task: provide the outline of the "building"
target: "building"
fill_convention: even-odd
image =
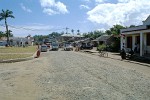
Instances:
[[[140,56],[144,56],[150,54],[150,15],[144,22],[143,20],[143,25],[138,26],[130,28],[122,29],[120,30],[121,34],[121,49],[124,48],[125,48],[126,52],[130,51],[131,49],[133,50],[138,49],[136,50],[140,52],[136,52],[139,53]]]
[[[70,42],[81,40],[85,38],[81,35],[76,35],[68,34],[64,34],[60,36],[60,41],[63,42],[67,42],[72,41]]]
[[[34,38],[29,35],[26,37],[9,37],[9,41],[11,46],[22,46],[26,44],[28,45],[32,45],[33,47]],[[7,37],[4,37],[0,39],[1,43],[1,45],[6,45],[7,43]]]
[[[26,37],[11,37],[9,38],[10,40],[10,45],[14,46],[18,46],[31,45],[33,46],[34,39],[28,37],[24,38]]]
[[[110,45],[111,44],[110,39],[113,37],[110,35],[103,35],[99,37],[94,40],[92,40],[92,41],[94,45],[94,46],[103,45],[101,44]]]

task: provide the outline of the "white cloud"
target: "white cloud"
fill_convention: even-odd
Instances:
[[[66,4],[65,6],[62,2],[57,1],[59,2],[54,1],[56,0],[40,0],[41,5],[43,9],[43,12],[49,14],[47,15],[61,14],[65,14],[70,12],[67,10]]]
[[[129,2],[130,1],[132,0],[118,0],[118,2],[125,3]]]
[[[150,1],[148,0],[118,0],[118,3],[114,4],[108,3],[104,3],[96,5],[96,7],[91,10],[87,12],[88,17],[88,21],[89,20],[92,22],[109,26],[110,27],[116,24],[120,24],[128,26],[132,24],[137,25],[141,24],[144,19],[146,19],[150,13],[149,10],[150,12]]]
[[[106,0],[95,0],[96,3],[102,3]]]
[[[44,7],[53,7],[51,6],[55,5],[55,0],[40,0],[41,6]]]
[[[57,2],[56,5],[55,5],[58,11],[63,14],[68,13],[68,11],[66,7],[67,6],[60,2]]]
[[[32,12],[32,10],[24,6],[22,2],[20,5],[23,10],[30,13]]]
[[[99,28],[101,29],[96,29],[96,31],[101,31],[105,32],[107,30],[103,28]]]
[[[89,9],[91,8],[87,5],[80,5],[80,9]]]
[[[43,12],[49,15],[53,15],[58,13],[57,12],[49,8],[44,8]]]
[[[94,2],[98,3],[102,3],[108,0],[81,0],[87,3],[91,3]]]
[[[83,1],[88,3],[92,1],[90,0],[83,0]]]

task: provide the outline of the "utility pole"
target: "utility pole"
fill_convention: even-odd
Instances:
[[[66,34],[68,34],[68,29],[70,28],[66,27]]]

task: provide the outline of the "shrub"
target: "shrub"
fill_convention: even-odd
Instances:
[[[104,44],[100,45],[99,45],[97,49],[99,50],[97,51],[101,51],[106,50],[106,45]]]
[[[117,41],[113,43],[109,46],[109,49],[113,52],[118,52],[120,49],[120,42]]]

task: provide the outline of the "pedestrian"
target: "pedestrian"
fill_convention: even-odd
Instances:
[[[140,46],[138,42],[137,47],[137,53],[141,52],[140,51]]]
[[[78,51],[80,51],[81,45],[79,42],[78,47]]]
[[[77,45],[76,43],[75,48],[76,46],[75,51],[78,51],[78,44]]]
[[[135,45],[134,52],[137,53],[137,44],[135,42]]]
[[[121,60],[126,59],[126,53],[124,49],[124,47],[121,51],[121,57],[123,59]]]

